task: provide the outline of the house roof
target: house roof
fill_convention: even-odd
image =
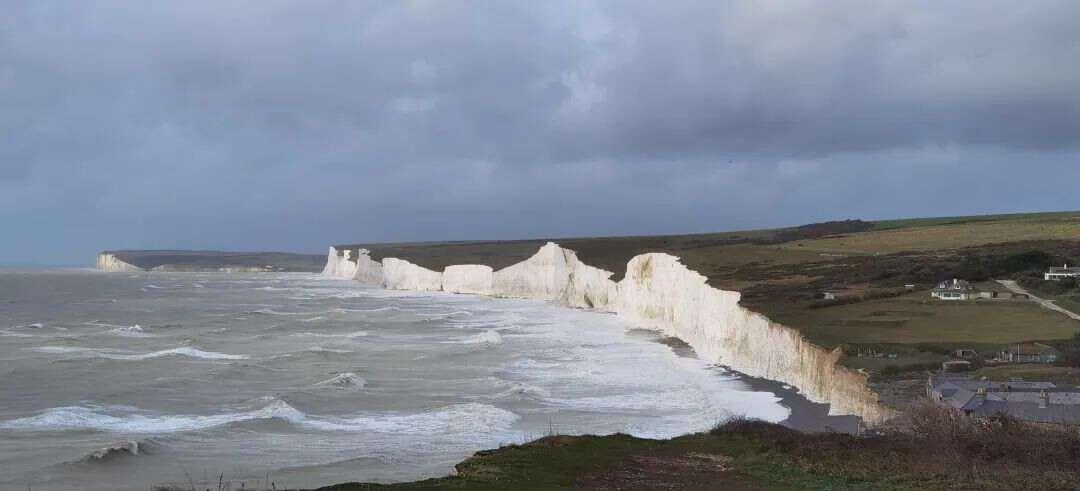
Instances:
[[[940,282],[934,290],[937,291],[973,291],[974,289],[967,280],[953,279]]]
[[[1021,420],[1048,423],[1080,423],[1080,405],[1067,405],[1050,403],[1047,407],[1039,407],[1039,402],[1017,401],[1007,401],[988,400],[969,410],[972,415],[988,417],[1000,414],[1004,414]]]

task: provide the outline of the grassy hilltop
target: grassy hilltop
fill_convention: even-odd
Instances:
[[[317,272],[322,270],[325,264],[325,255],[272,252],[234,252],[212,251],[160,250],[120,250],[102,252],[113,254],[117,259],[146,270],[157,268],[175,271],[215,271],[221,268],[258,268],[270,271],[295,272]]]

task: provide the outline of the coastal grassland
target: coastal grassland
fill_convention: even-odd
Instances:
[[[904,226],[893,226],[856,234],[847,234],[789,242],[784,247],[831,253],[872,254],[884,254],[908,251],[928,251],[944,249],[952,249],[997,243],[1036,240],[1074,240],[1080,237],[1080,213],[1056,213],[999,217],[995,219],[956,219],[941,224]]]
[[[551,436],[529,443],[480,452],[456,466],[456,475],[408,483],[385,485],[359,483],[339,484],[322,490],[344,491],[374,489],[770,489],[1074,489],[1080,481],[1080,436],[1073,430],[1039,427],[999,418],[980,424],[934,406],[924,405],[914,409],[902,430],[891,429],[879,434],[859,436],[834,433],[808,434],[753,420],[731,420],[710,431],[666,440],[646,440],[625,435],[597,436]]]
[[[120,251],[103,251],[113,254],[117,259],[146,270],[157,268],[166,268],[171,271],[189,272],[206,271],[214,271],[220,268],[265,268],[270,270],[289,272],[317,272],[322,270],[326,262],[325,255],[272,252],[240,252],[165,250],[124,250]]]
[[[992,380],[1007,380],[1011,378],[1021,378],[1027,380],[1046,380],[1060,385],[1075,386],[1080,386],[1080,368],[1063,366],[1057,366],[1042,364],[1011,364],[1009,365],[1002,365],[982,367],[972,374],[976,377],[986,377]]]
[[[924,290],[892,298],[886,298],[824,308],[811,309],[796,304],[790,309],[774,311],[774,320],[796,328],[812,339],[828,347],[849,343],[901,343],[905,344],[928,343],[963,343],[1000,344],[1036,340],[1069,338],[1080,329],[1080,323],[1065,316],[1045,309],[1030,301],[1010,300],[943,301],[930,298]]]

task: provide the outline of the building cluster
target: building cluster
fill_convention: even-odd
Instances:
[[[1019,420],[1046,424],[1080,424],[1080,389],[1060,387],[1050,382],[1030,382],[1019,380],[996,382],[984,379],[973,379],[966,376],[941,372],[930,375],[927,382],[927,395],[931,401],[947,406],[975,418],[986,418],[1003,415]]]

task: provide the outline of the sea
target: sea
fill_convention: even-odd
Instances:
[[[0,489],[36,490],[217,489],[220,481],[230,489],[311,488],[343,482],[393,482],[447,475],[454,465],[478,450],[521,443],[552,434],[628,434],[648,438],[665,438],[708,429],[730,417],[752,417],[774,422],[796,421],[793,416],[825,411],[783,386],[749,378],[698,358],[688,346],[627,324],[613,315],[565,308],[538,301],[385,290],[313,274],[107,273],[77,269],[0,270]]]

